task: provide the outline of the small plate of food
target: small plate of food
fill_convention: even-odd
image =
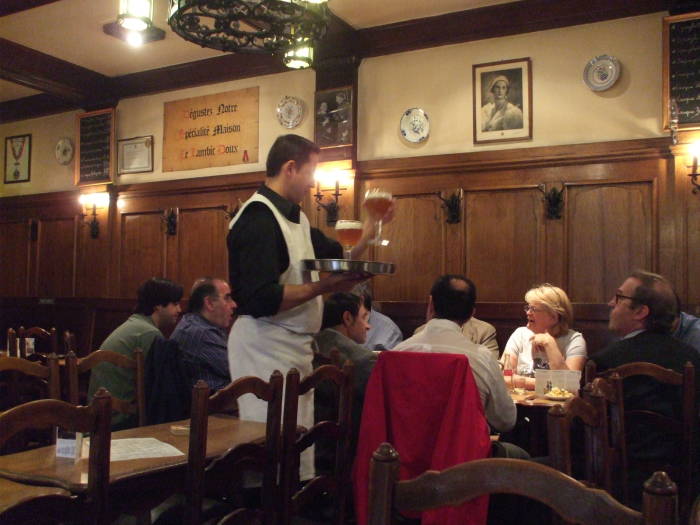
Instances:
[[[544,397],[550,400],[559,401],[565,401],[575,396],[574,394],[568,390],[557,387],[554,387],[549,391],[544,394]]]

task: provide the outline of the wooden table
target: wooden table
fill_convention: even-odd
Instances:
[[[502,439],[520,446],[529,452],[532,457],[542,457],[548,455],[547,438],[547,410],[556,405],[563,405],[565,401],[555,401],[536,394],[531,390],[524,394],[518,394],[511,392],[511,396],[517,408],[517,420],[514,429],[502,435]]]
[[[6,479],[0,478],[0,513],[13,506],[22,502],[42,496],[57,495],[69,496],[71,494],[68,491],[54,487],[32,486],[14,482]]]
[[[180,456],[110,462],[110,491],[120,490],[134,493],[144,489],[145,485],[157,485],[159,480],[166,479],[170,489],[174,486],[182,486],[178,480],[182,480],[186,469],[189,435],[173,435],[170,430],[172,424],[188,424],[189,420],[185,421],[140,427],[113,433],[111,439],[151,437],[170,444],[184,453]],[[87,457],[76,462],[67,458],[56,458],[55,453],[55,445],[0,457],[0,476],[17,482],[58,487],[76,494],[84,493],[87,488]],[[209,417],[209,430],[207,444],[207,458],[211,459],[223,453],[234,446],[264,438],[266,425],[260,422],[243,421],[230,416],[215,415]]]

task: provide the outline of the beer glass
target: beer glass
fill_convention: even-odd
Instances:
[[[383,218],[389,209],[392,203],[392,193],[376,188],[372,188],[367,191],[365,195],[365,200],[363,204],[371,219],[376,222],[375,236],[372,242],[376,245],[380,245],[381,239]]]
[[[351,257],[352,248],[358,244],[362,236],[363,228],[362,222],[354,220],[338,220],[335,227],[338,240],[344,248],[345,258],[349,260]]]

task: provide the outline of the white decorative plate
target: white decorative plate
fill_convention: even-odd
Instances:
[[[594,91],[603,91],[608,89],[613,86],[619,77],[621,69],[620,63],[615,57],[607,55],[601,55],[594,58],[587,63],[584,69],[583,76],[583,80],[590,89]]]
[[[420,108],[410,108],[403,113],[400,122],[400,128],[401,134],[405,140],[414,143],[420,143],[427,139],[429,134],[429,119],[427,114]]]
[[[284,127],[290,129],[296,128],[300,123],[304,115],[304,106],[303,101],[296,97],[290,96],[284,96],[279,103],[276,110],[277,118],[280,124]]]

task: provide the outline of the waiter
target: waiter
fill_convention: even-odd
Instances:
[[[331,274],[319,280],[317,272],[304,271],[301,260],[319,258],[343,258],[342,246],[311,226],[298,204],[314,185],[314,174],[318,162],[319,148],[312,142],[300,136],[289,134],[277,138],[269,152],[266,165],[266,182],[241,208],[231,222],[227,241],[229,257],[229,272],[239,315],[229,335],[228,354],[232,380],[251,375],[267,380],[274,370],[279,370],[284,374],[293,367],[298,369],[302,378],[312,373],[312,335],[320,331],[323,308],[321,294],[348,290],[367,277],[351,273]],[[240,419],[266,421],[267,403],[247,394],[239,400]],[[298,423],[309,429],[314,423],[312,391],[299,400]],[[362,253],[373,234],[373,221],[366,221],[362,238],[351,254],[354,259]],[[300,479],[308,479],[313,476],[313,450],[309,449],[302,455]]]

